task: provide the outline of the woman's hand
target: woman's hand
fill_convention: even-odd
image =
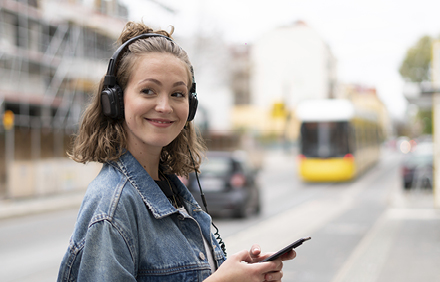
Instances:
[[[253,262],[259,262],[272,255],[271,253],[263,255],[259,255],[261,254],[261,250],[259,246],[259,245],[254,244],[256,245],[253,245],[250,251],[250,255],[252,259]],[[278,271],[275,271],[271,273],[266,273],[265,276],[265,280],[263,281],[281,281],[281,279],[283,275],[282,270]],[[296,257],[296,253],[293,249],[285,254],[275,261],[282,261],[291,260],[295,258]],[[279,279],[275,279],[279,276],[280,276]],[[282,264],[281,262],[281,266],[282,268]]]
[[[205,282],[218,282],[222,281],[233,282],[235,281],[240,282],[258,282],[281,281],[283,274],[282,269],[283,265],[282,260],[292,260],[296,255],[295,250],[287,253],[278,259],[273,261],[258,263],[271,255],[269,254],[261,255],[261,248],[257,245],[253,245],[250,251],[242,251],[231,256],[220,266],[218,270],[209,277]]]
[[[253,260],[253,262],[258,262],[263,260],[272,255],[272,253],[270,253],[263,255],[260,256],[261,252],[259,245],[255,244],[251,247],[250,254]],[[279,260],[284,261],[291,260],[295,258],[296,256],[296,252],[293,250],[290,251],[282,255],[279,259]]]

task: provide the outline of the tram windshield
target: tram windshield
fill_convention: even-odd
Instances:
[[[348,122],[304,122],[301,126],[301,142],[300,148],[301,154],[307,157],[325,158],[338,157],[342,157],[349,153],[349,126]]]

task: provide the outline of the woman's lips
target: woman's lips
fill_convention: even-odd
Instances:
[[[159,127],[167,127],[174,123],[174,121],[167,120],[163,119],[148,119],[147,117],[147,121],[148,121],[152,124]]]

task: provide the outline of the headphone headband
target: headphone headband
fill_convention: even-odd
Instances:
[[[120,58],[120,56],[124,53],[123,51],[133,42],[139,39],[151,37],[162,37],[167,39],[168,40],[173,42],[174,41],[170,38],[166,36],[160,34],[154,33],[145,33],[132,38],[123,43],[115,52],[112,56],[109,62],[107,73],[104,79],[104,86],[111,87],[112,87],[117,84],[116,83],[116,63]]]

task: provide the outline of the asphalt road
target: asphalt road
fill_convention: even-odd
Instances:
[[[336,184],[306,184],[298,180],[295,171],[295,156],[281,152],[268,153],[260,179],[263,197],[263,208],[260,215],[244,219],[214,219],[225,242],[229,255],[243,249],[249,249],[254,242],[260,244],[263,251],[275,251],[301,237],[311,236],[312,240],[305,243],[297,249],[297,258],[284,264],[284,281],[322,282],[367,281],[390,281],[409,282],[412,276],[417,277],[417,269],[405,276],[393,270],[405,265],[406,259],[397,244],[413,244],[421,235],[416,231],[421,231],[433,237],[423,245],[424,254],[418,258],[421,281],[439,281],[435,263],[440,261],[440,245],[431,234],[437,234],[440,227],[440,213],[424,208],[430,202],[430,194],[422,191],[403,194],[398,176],[398,163],[401,156],[395,153],[385,152],[380,162],[363,176],[350,183]],[[26,282],[55,281],[60,261],[68,245],[68,241],[75,222],[77,208],[66,209],[0,220],[0,281],[5,282],[15,281]],[[406,237],[400,236],[403,227],[406,231]],[[414,209],[407,209],[410,203]]]

